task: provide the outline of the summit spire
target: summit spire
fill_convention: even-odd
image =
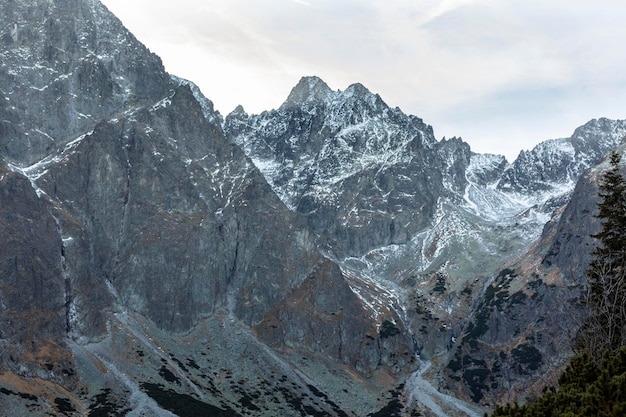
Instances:
[[[323,80],[316,76],[306,76],[301,78],[297,85],[292,89],[287,99],[283,105],[283,107],[301,106],[307,104],[307,103],[318,102],[326,100],[333,92],[327,84]]]

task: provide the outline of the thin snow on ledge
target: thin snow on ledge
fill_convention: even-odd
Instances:
[[[68,157],[75,152],[76,147],[88,136],[93,135],[93,130],[79,136],[65,145],[62,151],[55,154],[51,154],[37,162],[26,167],[22,167],[9,163],[8,166],[14,172],[20,173],[29,179],[34,190],[39,198],[47,194],[37,184],[38,179],[47,173],[49,167],[67,160]]]

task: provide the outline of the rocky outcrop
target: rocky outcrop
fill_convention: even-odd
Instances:
[[[372,377],[373,371],[382,367],[390,369],[392,374],[405,373],[415,370],[417,365],[411,340],[405,340],[407,331],[391,309],[386,312],[386,319],[378,323],[361,320],[367,311],[345,281],[339,268],[329,261],[324,261],[316,267],[303,283],[279,304],[269,311],[264,320],[255,329],[259,338],[270,345],[280,349],[301,349],[323,354],[329,358],[338,358],[343,365]]]

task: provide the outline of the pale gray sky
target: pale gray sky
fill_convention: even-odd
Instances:
[[[474,151],[505,154],[510,161],[523,149],[529,149],[542,140],[570,136],[575,128],[595,117],[626,118],[626,0],[202,0],[102,0],[145,45],[162,58],[168,72],[194,81],[224,116],[240,104],[251,114],[279,107],[302,75],[317,75],[333,89],[344,89],[352,83],[360,82],[391,106],[422,118],[434,127],[436,138],[459,136],[469,143]]]

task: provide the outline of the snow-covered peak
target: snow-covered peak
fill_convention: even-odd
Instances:
[[[412,161],[415,150],[436,143],[431,128],[418,118],[406,115],[399,109],[390,109],[378,95],[372,93],[361,84],[353,84],[343,91],[333,91],[318,77],[303,77],[280,109],[249,116],[241,111],[235,111],[227,116],[224,128],[229,139],[240,145],[260,169],[283,201],[294,210],[298,206],[298,202],[308,190],[318,198],[327,198],[331,195],[337,195],[341,182],[358,173]]]
[[[529,195],[546,192],[551,193],[559,190],[572,189],[574,184],[583,172],[600,161],[606,153],[620,144],[626,132],[626,121],[621,120],[595,119],[576,129],[571,138],[563,139],[553,139],[542,142],[529,151],[522,151],[514,162],[505,172],[498,186],[499,189],[511,191]]]
[[[317,112],[320,105],[328,108],[327,116],[334,116],[334,125],[342,127],[355,123],[355,120],[361,121],[385,111],[391,111],[387,105],[378,94],[374,94],[363,85],[359,83],[352,84],[344,90],[333,91],[323,80],[314,76],[301,77],[297,85],[292,89],[287,99],[280,107],[281,112],[297,109],[313,114]]]
[[[614,120],[606,118],[600,118],[598,119],[593,119],[575,130],[572,136],[572,140],[576,146],[581,142],[597,141],[596,137],[600,134],[607,136],[612,148],[623,142],[626,136],[626,120]]]
[[[524,167],[526,171],[536,170],[542,172],[555,170],[555,168],[560,170],[561,166],[569,163],[574,160],[575,155],[575,151],[570,139],[551,139],[540,143],[533,148],[532,151],[526,152],[522,151],[513,165]]]
[[[350,111],[361,114],[367,114],[371,115],[390,110],[388,105],[383,101],[379,95],[372,92],[360,83],[355,83],[346,88],[346,89],[335,94],[333,105],[335,108]]]

